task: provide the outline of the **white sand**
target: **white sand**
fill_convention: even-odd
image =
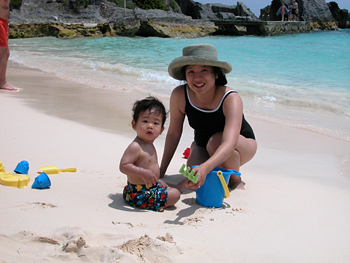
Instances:
[[[21,68],[11,63],[8,70],[8,81],[22,90],[17,93],[0,91],[1,130],[0,135],[0,159],[6,170],[12,172],[18,162],[25,160],[29,161],[31,181],[28,187],[21,189],[0,185],[0,262],[223,262],[350,262],[350,143],[330,138],[314,133],[249,118],[257,137],[259,149],[254,159],[241,169],[243,179],[246,183],[246,190],[235,190],[220,209],[206,208],[195,204],[195,192],[185,191],[175,209],[167,209],[163,213],[134,209],[126,205],[122,199],[122,190],[126,182],[126,177],[118,171],[120,156],[135,135],[129,125],[132,103],[143,94],[114,93],[108,90],[92,89],[39,72]],[[62,173],[50,176],[52,186],[48,189],[40,190],[30,188],[40,166],[55,165],[60,168],[77,167],[77,173]],[[192,131],[186,127],[185,133],[167,174],[175,176],[165,178],[170,182],[180,181],[178,170],[185,161],[182,157],[182,153],[192,140]],[[165,134],[155,141],[161,159]]]

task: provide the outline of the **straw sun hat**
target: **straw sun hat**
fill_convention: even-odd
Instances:
[[[209,44],[195,44],[187,46],[183,49],[183,56],[175,59],[171,62],[168,68],[169,75],[174,78],[178,80],[185,80],[186,78],[183,73],[182,68],[188,65],[204,65],[209,66],[216,67],[220,68],[223,73],[228,73],[232,71],[232,67],[229,63],[225,62],[218,61],[217,51],[215,47]]]

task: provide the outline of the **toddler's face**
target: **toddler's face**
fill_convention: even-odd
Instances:
[[[133,120],[132,124],[133,128],[137,133],[137,136],[141,139],[146,142],[152,142],[163,132],[164,128],[163,126],[162,128],[162,114],[158,112],[153,110],[150,111],[146,110],[148,111],[141,112],[138,119],[136,123]]]

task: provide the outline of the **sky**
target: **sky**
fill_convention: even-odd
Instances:
[[[260,9],[261,9],[271,4],[272,0],[240,0],[240,2],[243,2],[258,18],[260,14]],[[204,4],[209,3],[218,3],[226,5],[236,5],[238,1],[226,0],[194,0],[195,2],[204,3]],[[348,9],[350,13],[350,0],[335,0],[333,1],[337,2],[340,9]],[[327,3],[332,1],[330,0],[326,0]]]

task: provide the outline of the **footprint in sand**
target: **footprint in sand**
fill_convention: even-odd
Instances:
[[[30,231],[21,231],[14,235],[8,237],[0,234],[1,241],[13,241],[18,254],[26,252],[39,258],[31,260],[30,262],[101,262],[101,259],[109,258],[114,259],[107,262],[119,262],[118,260],[123,252],[108,245],[99,245],[95,246],[87,245],[87,237],[92,244],[100,242],[103,238],[107,238],[107,244],[109,240],[111,240],[110,236],[102,235],[100,236],[90,235],[86,233],[79,228],[75,227],[63,227],[65,228],[55,230],[55,235],[51,236],[42,236]],[[115,236],[114,241],[121,237],[119,236]],[[13,262],[23,262],[20,260],[10,261]],[[137,262],[135,261],[121,261],[124,262]],[[42,243],[39,246],[38,243]]]
[[[182,252],[175,244],[172,236],[168,233],[163,237],[158,236],[155,240],[150,237],[146,234],[139,238],[130,240],[116,247],[117,249],[121,250],[125,253],[137,256],[138,258],[142,259],[142,262],[146,262],[159,263],[167,261],[172,262],[168,256],[173,253],[177,254],[181,254]],[[123,257],[118,258],[123,261]],[[170,242],[172,244],[166,244]]]
[[[45,237],[40,237],[36,238],[36,241],[42,243],[46,243],[55,245],[59,245],[59,242],[51,238]]]
[[[202,225],[204,221],[204,217],[196,216],[188,218],[187,217],[184,221],[184,224],[193,226],[197,226]]]
[[[33,208],[40,208],[44,209],[49,208],[54,208],[58,206],[52,204],[46,203],[37,202],[33,202],[29,204],[32,205]]]
[[[112,221],[112,224],[116,225],[120,225],[121,224],[126,225],[130,228],[133,228],[134,226],[132,223],[128,222],[124,222]]]
[[[162,241],[172,243],[177,243],[173,241],[173,237],[170,233],[166,233],[166,236],[159,236],[156,238]]]
[[[86,242],[84,238],[82,237],[80,237],[76,240],[71,240],[64,244],[63,247],[63,251],[68,252],[79,252],[80,249],[86,245]]]
[[[133,223],[128,222],[112,221],[112,224],[117,225],[125,225],[129,227],[130,228],[138,227],[141,228],[147,228],[147,225],[140,223],[142,224],[136,225],[131,224]]]
[[[211,208],[207,207],[209,208],[201,208],[196,210],[196,214],[210,214],[214,211],[215,211],[216,208]]]
[[[24,204],[11,207],[7,208],[10,209],[18,208],[25,211],[27,210],[38,209],[45,209],[54,208],[58,206],[52,204],[39,202],[32,202],[30,203],[26,203]]]
[[[30,202],[32,203],[27,203],[10,207],[3,209],[14,209],[18,208],[25,211],[27,210],[34,209],[43,209],[54,208],[58,206],[52,204],[39,202]]]
[[[235,203],[231,205],[231,208],[227,213],[235,214],[235,212],[245,212],[246,210],[247,205],[248,204],[244,203],[240,202],[242,203]]]

